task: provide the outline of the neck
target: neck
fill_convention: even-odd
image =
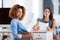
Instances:
[[[45,17],[44,20],[48,22],[49,21],[49,17]]]

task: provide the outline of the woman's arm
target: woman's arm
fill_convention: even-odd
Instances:
[[[17,32],[17,23],[14,19],[11,23],[11,29],[12,33],[15,38],[19,38],[19,36]]]
[[[38,23],[34,25],[33,30],[39,30],[39,21]]]
[[[24,27],[22,23],[19,22],[18,25],[19,26],[18,31],[23,32],[28,32],[28,30]]]
[[[52,28],[48,27],[47,28],[48,31],[54,31],[54,30],[56,26],[56,20],[54,19],[52,23]]]
[[[56,20],[54,18],[51,30],[54,30],[56,26]]]

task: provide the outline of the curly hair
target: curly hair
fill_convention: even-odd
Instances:
[[[21,15],[23,16],[19,19],[22,20],[25,14],[25,8],[24,7],[17,4],[13,6],[9,11],[9,17],[12,18],[17,18],[17,12],[20,7],[22,10],[23,15]]]

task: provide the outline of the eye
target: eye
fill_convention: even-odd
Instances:
[[[47,12],[50,13],[50,11]]]

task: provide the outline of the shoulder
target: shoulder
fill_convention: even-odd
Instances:
[[[40,22],[43,22],[45,20],[41,19],[40,18]]]
[[[17,23],[19,21],[17,19],[13,19],[12,18],[11,23]]]
[[[51,21],[54,23],[56,23],[56,20],[54,19]]]
[[[53,22],[56,22],[55,18],[54,20],[53,18]]]

